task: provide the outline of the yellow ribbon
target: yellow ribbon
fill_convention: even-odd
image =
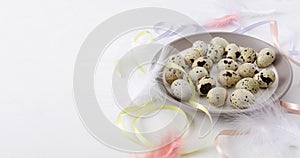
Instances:
[[[143,36],[145,35],[149,35],[149,38],[147,43],[145,44],[148,44],[152,42],[153,40],[153,36],[151,32],[147,30],[143,31],[142,31],[135,36],[133,40],[131,48],[132,47],[133,49],[139,39]]]
[[[119,115],[117,117],[117,123],[118,127],[122,130],[122,132],[125,136],[127,138],[135,143],[149,147],[153,147],[153,145],[148,139],[144,137],[138,129],[136,125],[136,122],[144,115],[153,111],[161,109],[177,112],[183,116],[186,121],[184,126],[182,130],[181,131],[182,134],[186,132],[188,126],[190,121],[187,114],[179,107],[172,105],[165,104],[159,105],[149,105],[153,103],[154,99],[151,99],[151,100],[139,105],[135,106],[128,107],[121,111]],[[188,75],[183,68],[178,65],[177,64],[168,62],[166,66],[167,67],[177,69],[181,71],[186,74],[190,85],[191,85],[193,92],[191,98],[189,102],[191,106],[204,112],[209,118],[212,124],[212,118],[208,110],[202,105],[193,101],[195,97],[194,85],[191,79]],[[133,114],[132,127],[133,133],[137,139],[137,140],[131,137],[125,130],[122,120],[122,116],[129,113],[136,113],[134,114]],[[182,156],[186,156],[194,154],[199,152],[202,150],[202,146],[201,148],[188,152],[181,153],[180,155]]]
[[[173,111],[177,112],[183,116],[186,121],[184,126],[180,133],[184,134],[187,130],[190,120],[185,112],[180,108],[176,106],[167,104],[148,106],[154,101],[152,98],[151,100],[142,104],[141,105],[128,107],[121,111],[117,118],[117,124],[120,129],[125,136],[127,138],[133,142],[139,144],[139,145],[143,145],[147,147],[153,147],[153,145],[148,139],[144,137],[138,129],[136,125],[136,122],[145,114],[161,109]],[[136,112],[140,110],[142,110],[142,111],[138,113],[133,115],[134,118],[132,122],[132,127],[134,135],[136,136],[139,141],[138,141],[133,138],[126,132],[125,131],[122,120],[122,115],[127,114],[130,112]],[[179,155],[181,156],[189,156],[198,153],[202,150],[202,146],[201,148],[193,150],[194,151],[184,152]],[[208,143],[209,138],[211,138],[211,131],[208,138],[208,139],[205,140],[204,144]]]
[[[134,48],[138,40],[145,35],[149,35],[149,38],[147,43],[145,44],[148,44],[152,42],[153,40],[153,36],[151,32],[147,30],[139,32],[139,33],[135,36],[131,45],[131,49]],[[146,74],[147,70],[146,72],[146,69],[137,62],[136,59],[133,59],[135,64],[139,70],[145,74]],[[118,68],[118,64],[120,63],[120,59],[116,61],[114,71],[120,78],[121,74],[121,73]]]
[[[145,35],[149,35],[149,38],[147,43],[145,44],[148,44],[152,42],[153,40],[153,36],[151,32],[147,30],[146,31],[142,31],[136,35],[132,43],[132,47],[133,49],[139,39],[143,36]],[[142,67],[136,60],[134,61],[136,65],[141,72],[145,73],[147,72],[144,67]]]
[[[136,126],[136,121],[143,115],[147,113],[149,113],[153,111],[161,109],[173,111],[177,112],[183,116],[186,121],[184,126],[182,130],[180,131],[183,133],[185,133],[187,128],[189,124],[189,120],[187,115],[183,110],[176,106],[165,104],[161,105],[158,105],[152,106],[137,114],[135,118],[133,120],[133,125],[132,125],[134,132],[139,140],[148,146],[151,147],[152,145],[146,138],[142,136],[142,135],[139,131]]]
[[[146,106],[152,104],[154,100],[152,98],[151,100],[137,106],[134,106],[128,107],[124,109],[118,114],[117,119],[117,124],[118,126],[121,130],[124,136],[133,142],[135,142],[137,144],[144,145],[142,144],[131,137],[128,133],[129,132],[125,132],[125,129],[123,125],[122,118],[123,115],[133,112],[138,111]]]
[[[173,111],[177,112],[183,116],[186,121],[184,126],[182,130],[181,129],[181,133],[185,133],[189,124],[190,121],[187,114],[179,107],[172,105],[165,104],[159,105],[149,105],[153,103],[153,97],[151,100],[139,105],[135,106],[128,107],[121,111],[117,117],[117,124],[126,138],[138,144],[147,146],[148,147],[152,147],[153,145],[148,139],[144,137],[138,129],[136,125],[136,122],[144,115],[153,111],[161,109]],[[211,115],[207,109],[202,105],[194,101],[195,97],[195,95],[194,84],[190,77],[185,71],[183,68],[178,65],[174,63],[168,62],[165,67],[177,69],[183,72],[187,77],[187,78],[192,90],[192,95],[188,102],[191,106],[203,112],[208,116],[211,123],[212,123],[212,119]],[[130,136],[128,132],[126,132],[122,121],[122,116],[129,113],[136,113],[133,115],[132,126],[133,133],[137,139],[134,138]],[[152,42],[153,38],[151,33],[148,31],[143,31],[138,34],[134,39],[132,45],[133,48],[134,46],[138,40],[140,38],[144,35],[149,34],[150,36],[148,43]],[[186,156],[194,154],[199,152],[203,149],[201,148],[188,152],[181,153],[180,156]],[[140,71],[146,73],[146,70],[135,61],[134,61]],[[116,72],[120,72],[116,69],[115,70]],[[210,134],[208,135],[211,135],[211,131]],[[207,143],[206,141],[205,144]]]
[[[156,110],[163,109],[177,112],[183,116],[186,121],[186,122],[182,130],[180,131],[184,134],[189,124],[189,120],[187,115],[183,110],[176,106],[165,104],[159,105],[149,106],[152,102],[153,104],[154,99],[150,99],[152,100],[146,102],[142,104],[141,105],[128,107],[121,111],[117,117],[117,124],[120,129],[125,136],[125,137],[134,142],[138,144],[148,146],[146,147],[151,147],[153,146],[151,142],[144,137],[138,129],[136,125],[137,120],[139,119],[145,114],[152,112]],[[136,140],[129,135],[127,131],[126,133],[125,130],[122,120],[122,115],[130,113],[131,112],[138,112],[137,114],[133,114],[134,119],[133,119],[132,123],[132,127],[134,135],[137,137],[139,141]]]

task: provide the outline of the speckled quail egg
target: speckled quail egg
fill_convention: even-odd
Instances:
[[[190,50],[186,53],[184,58],[186,62],[189,66],[192,66],[193,62],[200,57],[201,57],[203,56],[201,52],[197,49],[192,49]]]
[[[272,70],[266,69],[262,69],[260,72],[255,75],[254,74],[254,78],[259,84],[260,88],[266,88],[272,85],[275,81],[275,74]]]
[[[207,95],[207,99],[208,103],[217,107],[220,107],[224,105],[227,99],[228,93],[226,89],[222,87],[216,87],[214,88],[213,88],[209,91]]]
[[[206,55],[207,51],[208,47],[207,49],[207,44],[203,41],[197,40],[199,41],[195,41],[193,44],[193,48],[200,49],[203,55]]]
[[[202,77],[207,76],[208,76],[208,72],[205,68],[201,67],[194,67],[193,69],[189,71],[189,75],[192,80],[197,83],[198,83],[198,82]]]
[[[262,67],[262,68],[266,67],[270,65],[275,61],[276,55],[276,54],[272,49],[268,48],[266,48],[262,49],[259,53],[256,61],[256,65],[257,63],[258,67]]]
[[[217,67],[219,71],[226,70],[234,70],[234,71],[238,69],[238,63],[232,59],[222,59],[218,62]]]
[[[171,62],[176,64],[180,66],[184,69],[187,69],[188,68],[188,64],[187,66],[185,59],[179,54],[173,54],[175,55],[171,55],[168,59],[168,62]]]
[[[234,86],[240,79],[239,73],[238,75],[235,71],[231,70],[224,70],[220,72],[219,72],[218,76],[218,80],[221,85],[224,86],[229,87],[227,88]]]
[[[211,40],[211,44],[216,45],[218,45],[221,46],[224,50],[228,44],[229,44],[227,40],[223,38],[219,37],[215,37]]]
[[[230,43],[232,44],[229,44],[226,46],[224,54],[226,55],[226,58],[231,58],[229,59],[237,60],[240,56],[241,55],[239,47],[235,44],[234,43]]]
[[[249,91],[245,89],[237,89],[234,91],[233,92],[230,97],[230,101],[233,107],[240,109],[244,109],[249,107],[249,106],[255,102],[255,98],[253,94]]]
[[[238,73],[241,77],[245,78],[243,77],[252,77],[257,73],[260,71],[258,69],[254,64],[250,63],[245,63],[241,65],[238,67]]]
[[[167,68],[164,70],[164,74],[165,80],[166,82],[171,85],[174,81],[178,79],[182,79],[183,77],[183,72],[182,72],[179,70],[171,68]]]
[[[219,45],[209,44],[208,46],[208,50],[206,56],[211,59],[214,63],[216,63],[221,59],[222,59],[224,53],[224,49],[220,46]]]
[[[195,67],[203,67],[209,72],[213,66],[213,61],[210,59],[206,57],[201,57],[199,58],[195,61],[194,62],[192,65],[193,69]]]
[[[241,54],[239,60],[243,63],[254,63],[256,60],[256,53],[254,49],[250,48],[244,48],[241,52]]]
[[[259,84],[255,79],[251,78],[245,78],[241,80],[236,84],[236,89],[246,89],[255,94],[256,93],[257,93],[260,87],[259,88]]]
[[[188,82],[188,81],[181,79],[177,79],[179,80],[175,80],[171,85],[171,87],[172,95],[178,99],[180,99],[182,101],[188,101],[192,95],[192,89],[189,83]]]
[[[216,86],[216,83],[212,77],[211,77],[208,76],[204,77],[200,79],[198,84],[197,86],[197,90],[200,96],[204,96],[207,95],[207,94],[210,90]]]

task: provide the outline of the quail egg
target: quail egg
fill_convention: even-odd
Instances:
[[[237,60],[240,56],[241,55],[239,47],[235,44],[234,43],[230,43],[232,44],[229,44],[226,46],[224,54],[226,55],[226,58],[233,59],[233,60]]]
[[[201,50],[201,53],[204,55],[206,55],[207,51],[208,47],[207,49],[207,44],[203,41],[197,40],[199,41],[195,41],[193,44],[193,48],[195,48]]]
[[[194,62],[192,65],[193,69],[195,67],[203,67],[209,72],[213,66],[213,61],[210,59],[206,57],[201,57],[199,58],[195,61]]]
[[[272,70],[266,69],[262,69],[260,72],[255,75],[254,74],[254,78],[259,84],[260,88],[266,88],[272,85],[275,81],[275,74]]]
[[[259,88],[259,84],[255,79],[251,78],[245,78],[241,80],[236,84],[236,89],[246,89],[250,91],[250,92],[255,94],[256,93],[257,93],[260,87]]]
[[[201,52],[197,49],[193,49],[191,50],[186,53],[184,58],[185,58],[186,63],[190,66],[192,66],[193,62],[200,57],[201,57],[203,56]]]
[[[211,59],[214,63],[218,63],[217,62],[222,59],[224,53],[224,49],[220,46],[219,45],[209,44],[208,47],[207,55],[206,56]]]
[[[256,58],[256,53],[254,49],[250,48],[244,48],[241,52],[240,58],[239,58],[242,63],[253,63],[255,62],[257,57]]]
[[[220,107],[224,105],[227,99],[228,94],[226,89],[222,87],[216,87],[214,88],[213,88],[209,91],[207,95],[207,99],[208,103],[217,107]]]
[[[276,54],[272,49],[268,48],[265,48],[261,50],[258,55],[256,63],[257,63],[258,67],[259,67],[263,68],[268,66],[272,64],[275,60],[276,56]]]
[[[224,50],[228,44],[229,44],[227,40],[223,38],[219,37],[214,37],[211,41],[212,44],[214,45],[218,45],[222,47]]]
[[[235,71],[231,70],[224,70],[220,72],[219,72],[218,76],[218,80],[221,85],[224,86],[228,87],[229,88],[235,85],[240,79],[239,73],[238,75]]]
[[[179,54],[173,54],[175,55],[171,55],[168,59],[168,62],[171,62],[176,64],[180,66],[184,69],[187,69],[188,68],[188,64],[187,66],[185,59]]]
[[[204,96],[207,95],[207,94],[210,90],[216,86],[216,82],[213,80],[214,79],[208,76],[207,76],[205,77],[204,77],[200,79],[198,84],[197,86],[197,90],[200,96]]]
[[[193,69],[189,71],[189,75],[192,80],[197,83],[198,83],[198,82],[202,77],[207,76],[208,76],[208,72],[205,68],[201,67],[194,67]]]
[[[235,89],[237,90],[233,91],[230,97],[230,101],[233,107],[240,109],[244,109],[250,107],[250,105],[254,103],[255,101],[255,96],[249,91],[245,89]]]
[[[181,79],[177,79],[179,80],[175,80],[171,85],[171,88],[172,94],[175,98],[180,99],[182,101],[187,101],[191,98],[192,94],[192,89],[189,83],[188,82],[188,81]]]
[[[250,63],[245,63],[241,65],[238,67],[238,73],[241,77],[245,78],[243,77],[252,77],[257,73],[260,71],[258,69],[254,64]]]
[[[234,71],[238,69],[238,63],[232,59],[228,59],[224,58],[226,59],[222,59],[218,62],[217,67],[219,71],[226,70],[234,70]]]

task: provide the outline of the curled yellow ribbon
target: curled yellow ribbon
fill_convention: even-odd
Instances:
[[[190,119],[189,119],[187,114],[179,107],[173,105],[165,104],[160,105],[148,106],[155,100],[151,100],[137,106],[133,106],[126,108],[120,112],[120,113],[117,118],[117,124],[126,138],[137,144],[142,145],[148,147],[153,147],[153,145],[148,139],[144,137],[138,129],[136,125],[136,122],[144,115],[153,111],[161,109],[177,112],[183,116],[186,121],[184,127],[182,128],[180,133],[184,134],[187,130],[189,126],[190,122]],[[136,137],[138,140],[135,139],[130,136],[125,130],[122,120],[122,115],[127,114],[130,112],[136,112],[139,111],[138,113],[134,114],[133,113],[134,120],[133,118],[132,125],[133,133]],[[187,156],[195,154],[201,151],[202,147],[192,151],[186,152],[181,153],[180,156]],[[207,144],[209,139],[206,139],[204,143],[205,144]],[[212,137],[211,136],[211,131],[210,133],[208,138]]]
[[[146,35],[150,36],[149,37],[148,40],[146,44],[148,44],[152,42],[153,40],[153,36],[151,32],[147,30],[139,32],[136,36],[135,36],[131,45],[131,49],[134,48],[138,40],[142,37]],[[135,61],[133,61],[139,70],[145,74],[147,73],[145,72],[147,72],[145,68],[138,63],[134,58],[133,60]],[[121,75],[121,73],[118,68],[118,64],[120,63],[120,59],[116,61],[115,64],[114,72],[120,77]]]
[[[144,145],[148,147],[152,147],[153,146],[151,142],[144,137],[140,132],[136,126],[136,124],[137,120],[141,118],[144,115],[148,113],[152,112],[156,110],[163,109],[177,112],[183,116],[186,121],[186,122],[182,130],[180,131],[184,134],[189,124],[189,120],[187,115],[183,110],[176,106],[166,104],[150,106],[148,106],[154,102],[154,98],[142,104],[136,106],[132,106],[128,107],[121,111],[117,117],[117,124],[120,129],[125,136],[127,138],[133,142],[134,142],[140,145]],[[133,118],[132,125],[133,133],[137,138],[140,141],[138,141],[130,136],[125,130],[122,120],[122,116],[129,113],[137,113],[132,115],[134,119]]]
[[[132,138],[128,133],[129,132],[126,132],[122,121],[122,117],[123,115],[137,111],[152,103],[153,103],[154,99],[152,97],[152,99],[144,103],[137,106],[134,106],[128,107],[124,109],[118,114],[117,119],[117,125],[120,129],[123,135],[128,139],[135,143],[140,145],[144,145],[145,143],[146,142],[142,143]]]
[[[136,125],[137,120],[138,120],[144,115],[153,111],[161,109],[173,111],[178,113],[183,116],[185,120],[185,124],[183,128],[180,133],[185,133],[187,129],[190,122],[188,116],[180,107],[172,105],[167,104],[157,105],[151,105],[155,99],[151,99],[151,100],[139,105],[135,106],[128,107],[121,111],[119,115],[117,117],[117,124],[126,138],[138,144],[143,145],[147,147],[153,147],[153,145],[148,139],[144,137],[140,131],[138,129]],[[193,88],[194,85],[191,79],[188,75],[183,68],[178,65],[177,64],[168,62],[166,65],[166,67],[177,69],[183,72],[187,76],[189,83],[192,88],[193,92],[191,97],[189,101],[190,105],[195,108],[204,112],[209,118],[211,123],[212,123],[212,118],[208,110],[202,105],[198,103],[194,102],[195,95],[194,86]],[[134,113],[136,114],[133,114],[132,127],[131,126],[134,136],[135,134],[136,139],[130,136],[125,130],[122,120],[122,116],[129,113]],[[202,147],[197,149],[192,151],[181,153],[180,156],[185,156],[192,155],[201,151]]]
[[[149,38],[147,43],[145,44],[148,44],[152,42],[153,40],[153,36],[151,32],[147,30],[143,31],[142,31],[137,34],[134,38],[132,44],[131,48],[132,47],[133,49],[139,39],[145,35],[149,35]]]

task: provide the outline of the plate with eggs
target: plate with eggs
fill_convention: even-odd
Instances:
[[[182,103],[187,106],[189,106],[188,102],[192,95],[194,88],[195,96],[194,101],[199,103],[206,107],[211,113],[226,114],[233,113],[248,112],[260,108],[266,104],[260,104],[272,98],[278,99],[282,97],[289,88],[292,80],[292,70],[290,64],[285,56],[281,55],[277,49],[268,43],[250,36],[226,32],[214,32],[207,34],[197,34],[182,38],[172,42],[168,46],[177,51],[161,52],[168,55],[166,62],[173,63],[183,68],[184,72],[172,67],[163,67],[160,74],[160,93],[169,99],[168,100],[176,104]],[[193,82],[193,86],[190,84],[189,79]]]

